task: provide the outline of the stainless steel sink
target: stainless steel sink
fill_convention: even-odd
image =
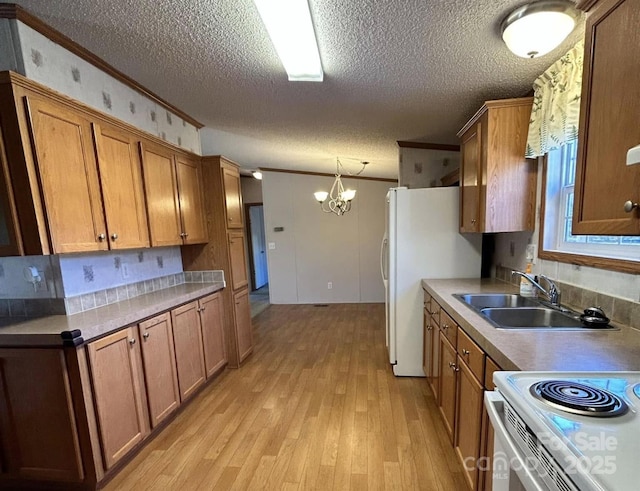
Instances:
[[[478,310],[486,308],[508,308],[531,307],[536,307],[540,305],[536,300],[515,294],[456,294],[455,296],[464,302]]]
[[[557,329],[575,328],[584,329],[582,322],[578,319],[559,311],[547,308],[539,307],[523,307],[519,308],[485,308],[479,311],[498,327],[504,329],[539,329],[543,328],[550,329]]]
[[[552,308],[534,298],[523,297],[516,294],[497,294],[455,294],[454,296],[484,317],[498,329],[526,329],[569,330],[618,330],[619,328],[609,325],[601,327],[597,326],[586,326],[581,322],[577,313],[565,308]]]

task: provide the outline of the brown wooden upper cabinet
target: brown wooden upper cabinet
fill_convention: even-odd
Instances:
[[[40,255],[203,243],[208,241],[203,199],[200,158],[159,141],[154,137],[12,72],[0,72],[0,103],[2,107],[0,118],[0,255]],[[143,163],[146,174],[143,181]]]
[[[637,121],[640,110],[640,86],[635,75],[640,71],[640,52],[634,48],[640,45],[640,0],[601,0],[579,2],[589,9],[585,33],[585,46],[575,193],[572,231],[576,234],[621,235],[640,235],[640,164],[626,166],[626,154],[629,149],[640,144],[640,126]]]
[[[30,120],[35,158],[53,252],[58,253],[95,251],[108,249],[107,232],[103,211],[103,206],[95,156],[91,139],[91,123],[79,114],[59,104],[43,99],[26,98]]]
[[[225,208],[227,228],[244,228],[244,223],[242,206],[241,181],[239,171],[237,167],[233,165],[229,165],[221,161],[221,165],[223,180],[223,184],[225,200]]]
[[[195,159],[191,159],[181,156],[176,156],[176,170],[178,186],[180,207],[184,233],[184,244],[193,244],[206,243],[208,240],[208,235],[205,216],[203,195],[201,186],[202,178],[201,162]]]
[[[141,248],[150,246],[149,236],[139,153],[137,144],[138,140],[130,134],[107,125],[94,123],[93,128],[98,160],[99,173],[107,227],[107,238],[110,249]]]
[[[22,252],[22,245],[19,241],[20,236],[19,231],[17,212],[13,195],[12,187],[9,185],[10,181],[9,169],[3,139],[2,127],[0,125],[0,256],[5,256],[20,255]]]
[[[460,232],[507,232],[533,230],[535,223],[535,211],[537,168],[536,161],[524,158],[529,122],[533,98],[525,98],[488,101],[458,133],[461,143],[460,196]]]
[[[144,180],[149,218],[149,226],[152,246],[161,246],[206,243],[208,241],[201,186],[201,170],[200,163],[174,154],[171,150],[161,146],[147,143],[141,143]]]

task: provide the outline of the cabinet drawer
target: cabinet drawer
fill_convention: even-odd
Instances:
[[[439,326],[441,331],[450,342],[455,349],[457,345],[457,333],[458,327],[455,321],[448,315],[444,309],[440,309],[439,312],[440,322]]]
[[[431,308],[432,298],[430,294],[425,291],[424,292],[424,307],[429,314]]]
[[[457,350],[460,357],[470,369],[480,384],[482,384],[484,380],[485,355],[482,349],[461,329],[459,328]]]
[[[434,323],[439,326],[441,325],[440,322],[440,316],[441,308],[439,304],[432,298],[431,297],[430,308],[430,313]]]
[[[484,380],[484,385],[487,390],[495,390],[495,385],[493,381],[493,376],[494,372],[503,370],[488,356],[486,358],[486,368]]]

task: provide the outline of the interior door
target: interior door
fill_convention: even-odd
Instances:
[[[250,228],[252,249],[251,253],[253,258],[254,270],[255,277],[253,285],[256,290],[260,288],[268,283],[268,276],[266,252],[266,244],[264,224],[264,210],[262,205],[257,205],[249,207]]]

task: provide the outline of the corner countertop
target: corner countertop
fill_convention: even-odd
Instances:
[[[40,346],[59,347],[63,346],[63,333],[69,333],[76,330],[80,331],[80,336],[75,335],[75,339],[83,338],[78,342],[86,342],[176,307],[225,288],[224,282],[213,282],[209,283],[186,283],[143,295],[137,297],[73,315],[56,315],[34,318],[0,318],[0,347],[15,347]]]
[[[451,295],[463,293],[519,293],[516,287],[497,280],[477,279],[422,280],[423,287],[481,348],[504,370],[549,371],[640,371],[640,331],[627,326],[615,325],[621,329],[617,330],[554,331],[544,330],[507,330],[497,329],[474,310]]]

